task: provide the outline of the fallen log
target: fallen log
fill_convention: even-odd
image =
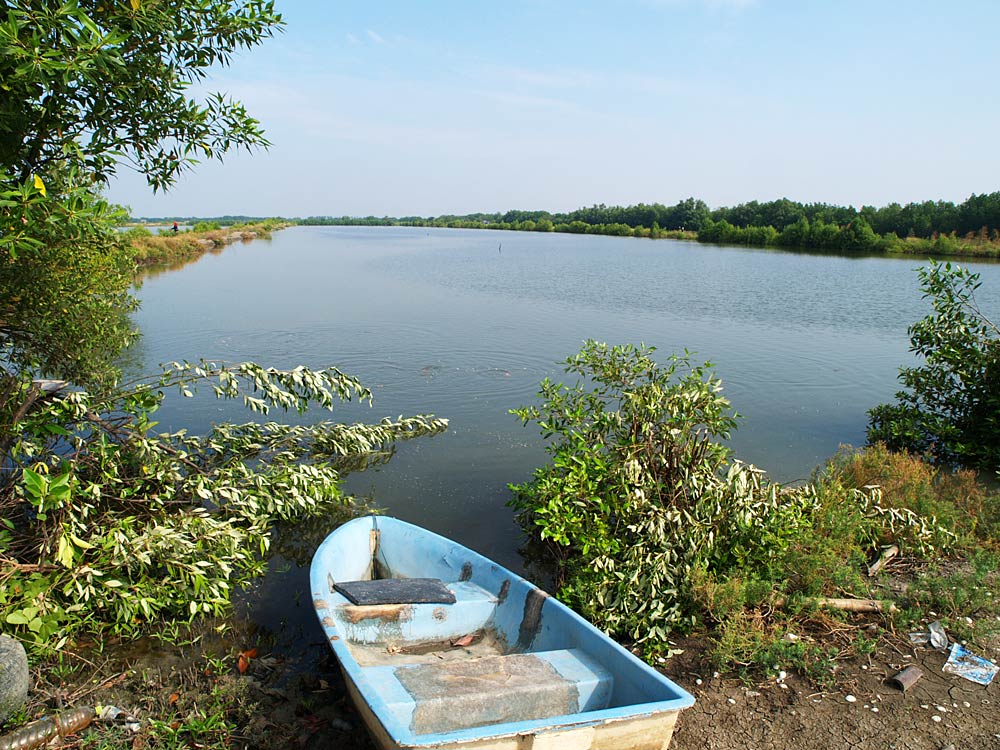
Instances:
[[[808,597],[799,601],[822,608],[861,613],[891,613],[898,610],[894,602],[887,600],[819,597]],[[773,601],[775,608],[781,608],[786,604],[786,600],[783,596]]]

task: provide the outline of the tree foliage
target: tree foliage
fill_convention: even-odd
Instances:
[[[94,195],[89,179],[81,180],[79,171],[68,169],[54,174],[44,196],[33,184],[0,191],[0,351],[8,371],[35,371],[85,384],[104,381],[113,376],[112,358],[131,338],[132,329],[127,316],[136,304],[128,292],[134,269],[128,249],[115,232],[114,223],[120,215],[115,208]]]
[[[13,0],[4,4],[5,17],[0,19],[0,74],[5,94],[0,100],[0,165],[21,183],[67,159],[78,163],[103,182],[123,160],[145,175],[155,190],[167,186],[200,158],[219,158],[232,148],[267,145],[259,125],[240,104],[220,94],[209,94],[203,104],[188,95],[193,84],[204,80],[211,66],[228,64],[237,50],[253,47],[281,26],[281,17],[266,0],[132,0],[123,3],[100,0]]]
[[[238,104],[212,93],[202,105],[189,96],[192,85],[203,80],[212,66],[227,64],[236,51],[255,45],[279,28],[282,20],[266,0],[15,0],[3,4],[0,19],[0,264],[0,450],[17,434],[19,420],[42,394],[29,383],[38,376],[62,378],[91,388],[106,385],[115,378],[113,359],[133,337],[127,314],[136,306],[129,292],[134,270],[131,251],[114,230],[125,214],[103,200],[98,189],[122,163],[139,170],[155,189],[164,188],[199,158],[221,158],[229,149],[267,145],[258,123]]]
[[[932,302],[933,313],[909,327],[911,351],[923,358],[923,366],[901,368],[899,379],[904,388],[896,394],[896,403],[879,405],[871,410],[868,437],[870,442],[880,441],[894,449],[929,455],[942,462],[964,464],[992,470],[1000,470],[1000,328],[983,314],[976,301],[975,292],[980,285],[979,275],[959,266],[932,262],[919,270],[924,297]]]

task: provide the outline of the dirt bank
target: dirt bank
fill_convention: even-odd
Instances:
[[[335,747],[347,750],[374,750],[345,692],[334,659],[319,639],[295,655],[267,647],[267,636],[245,625],[215,635],[210,629],[184,648],[147,642],[107,650],[119,654],[62,677],[58,668],[37,671],[30,709],[34,715],[62,706],[109,703],[131,710],[142,722],[138,734],[101,726],[90,730],[89,738],[71,738],[61,747],[124,748],[195,747],[270,750],[281,748]],[[901,636],[881,639],[878,649],[865,658],[839,662],[832,686],[821,689],[795,673],[751,681],[717,673],[703,661],[704,644],[696,639],[678,643],[685,650],[665,663],[663,670],[696,696],[696,705],[682,714],[672,746],[673,750],[742,750],[860,748],[867,750],[981,750],[1000,748],[1000,681],[987,688],[940,670],[947,655],[929,648],[912,646]],[[911,663],[922,669],[923,677],[905,694],[886,681]],[[241,674],[239,653],[255,642],[256,653],[244,658]],[[996,646],[983,655],[996,661],[1000,653]]]

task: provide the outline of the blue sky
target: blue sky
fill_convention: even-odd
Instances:
[[[110,197],[142,215],[430,215],[523,209],[569,210],[596,203],[676,202],[691,195],[715,206],[778,198],[857,205],[932,199],[954,200],[1000,189],[1000,94],[998,90],[1000,3],[848,0],[678,0],[446,2],[344,2],[277,0],[287,24],[284,32],[215,71],[207,87],[239,98],[262,123],[274,145],[270,150],[201,165],[165,194],[153,195],[141,178],[125,172],[111,185]]]

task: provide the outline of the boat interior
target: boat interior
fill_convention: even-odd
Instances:
[[[336,552],[321,547],[313,564],[313,580],[322,620],[335,648],[347,673],[367,699],[377,695],[373,708],[419,736],[489,725],[537,720],[680,699],[687,695],[614,644],[576,614],[528,582],[478,554],[421,529],[387,518],[353,520],[353,528],[338,540]],[[317,592],[317,577],[324,590]]]

